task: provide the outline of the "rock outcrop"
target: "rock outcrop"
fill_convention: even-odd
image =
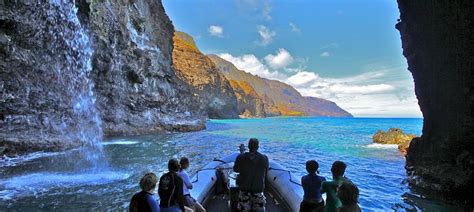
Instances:
[[[280,81],[265,79],[237,69],[233,64],[215,55],[208,55],[227,79],[242,82],[247,82],[256,92],[260,97],[264,103],[265,115],[270,116],[280,115],[287,116],[312,116],[335,117],[352,117],[352,115],[339,107],[333,102],[319,98],[313,97],[304,97],[294,88]]]
[[[231,86],[237,99],[238,111],[240,115],[239,116],[243,118],[258,117],[266,117],[264,106],[264,103],[262,99],[256,92],[251,85],[243,81],[239,81],[229,80]]]
[[[176,71],[177,76],[185,82],[189,84],[195,96],[199,98],[203,110],[207,112],[209,118],[238,118],[237,100],[229,82],[218,70],[210,59],[205,55],[201,53],[195,44],[192,37],[183,32],[175,32],[174,40],[173,59],[173,65]]]
[[[150,0],[122,1],[95,1],[77,0],[75,9],[74,1],[48,1],[44,2],[24,1],[11,1],[1,2],[0,27],[0,85],[1,89],[0,110],[0,144],[5,153],[10,154],[43,150],[55,150],[82,145],[101,137],[102,131],[107,135],[119,135],[147,133],[165,130],[196,130],[204,128],[204,116],[199,109],[199,102],[192,94],[187,85],[176,77],[171,62],[173,44],[172,40],[174,29],[160,1]]]
[[[424,119],[422,137],[413,139],[406,155],[406,166],[410,184],[431,191],[435,191],[437,195],[441,194],[450,199],[460,200],[474,206],[474,129],[474,74],[473,70],[474,52],[474,30],[473,23],[474,1],[424,1],[398,0],[400,12],[400,21],[395,27],[400,31],[404,55],[407,59],[409,71],[413,74],[415,85],[415,91]]]
[[[93,1],[88,5],[83,5],[82,8],[90,8],[79,11],[84,19],[84,25],[88,26],[93,40],[93,76],[96,86],[97,104],[102,116],[104,132],[109,135],[120,135],[148,133],[166,130],[174,130],[185,131],[202,129],[204,125],[198,101],[192,95],[188,87],[177,78],[172,67],[173,36],[174,28],[164,10],[161,1],[147,0],[139,0],[135,1]]]
[[[394,144],[398,145],[398,149],[404,154],[406,154],[407,149],[412,139],[416,137],[416,135],[412,134],[405,134],[401,129],[395,128],[391,128],[386,132],[382,130],[379,130],[374,134],[372,138],[374,143],[387,144]]]

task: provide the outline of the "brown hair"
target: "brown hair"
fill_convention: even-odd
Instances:
[[[149,191],[155,188],[158,180],[156,175],[154,173],[150,172],[148,173],[146,173],[141,179],[139,184],[141,189],[144,191]]]

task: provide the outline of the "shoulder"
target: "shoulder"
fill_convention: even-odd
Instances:
[[[320,180],[322,181],[326,181],[326,178],[321,176],[319,176]]]

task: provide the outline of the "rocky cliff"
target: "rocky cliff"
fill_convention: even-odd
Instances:
[[[398,147],[399,151],[403,154],[405,154],[412,139],[416,137],[416,135],[412,134],[405,134],[401,129],[395,128],[391,128],[386,132],[382,130],[378,130],[373,136],[372,139],[374,143],[385,144],[394,144],[398,145]]]
[[[264,106],[264,102],[262,98],[258,95],[251,85],[244,81],[239,81],[229,80],[231,86],[237,99],[238,111],[240,115],[239,116],[244,118],[257,117],[266,117]]]
[[[274,80],[265,79],[237,69],[233,64],[215,55],[209,55],[209,56],[219,69],[228,79],[242,82],[246,82],[253,88],[263,101],[266,115],[302,116],[316,116],[339,117],[352,117],[352,115],[339,107],[333,102],[319,98],[313,97],[304,97],[294,88],[282,82]]]
[[[444,194],[446,197],[464,201],[474,206],[474,141],[474,81],[473,65],[474,57],[474,30],[473,23],[474,1],[424,1],[398,0],[400,12],[400,21],[396,26],[401,35],[404,55],[407,59],[409,69],[413,76],[415,84],[415,90],[424,119],[422,137],[413,139],[407,153],[406,167],[411,185]]]
[[[161,1],[151,0],[121,1],[94,1],[78,0],[75,7],[73,1],[11,1],[1,2],[0,27],[0,85],[1,89],[0,126],[0,145],[4,152],[11,153],[58,149],[81,145],[101,137],[102,131],[107,135],[119,135],[145,133],[166,130],[195,130],[204,128],[203,115],[199,109],[199,102],[192,94],[187,85],[175,76],[171,62],[173,45],[172,40],[174,29],[162,6]]]
[[[183,32],[175,32],[175,35],[173,39],[174,44],[173,55],[173,65],[176,71],[177,76],[190,86],[194,95],[198,97],[203,110],[208,114],[209,118],[238,118],[237,101],[229,82],[218,70],[209,58],[198,50],[192,37]]]

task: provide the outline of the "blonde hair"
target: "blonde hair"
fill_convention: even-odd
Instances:
[[[141,189],[145,191],[147,191],[151,190],[155,188],[158,180],[156,175],[154,173],[150,172],[148,173],[146,173],[141,179],[139,184]]]

